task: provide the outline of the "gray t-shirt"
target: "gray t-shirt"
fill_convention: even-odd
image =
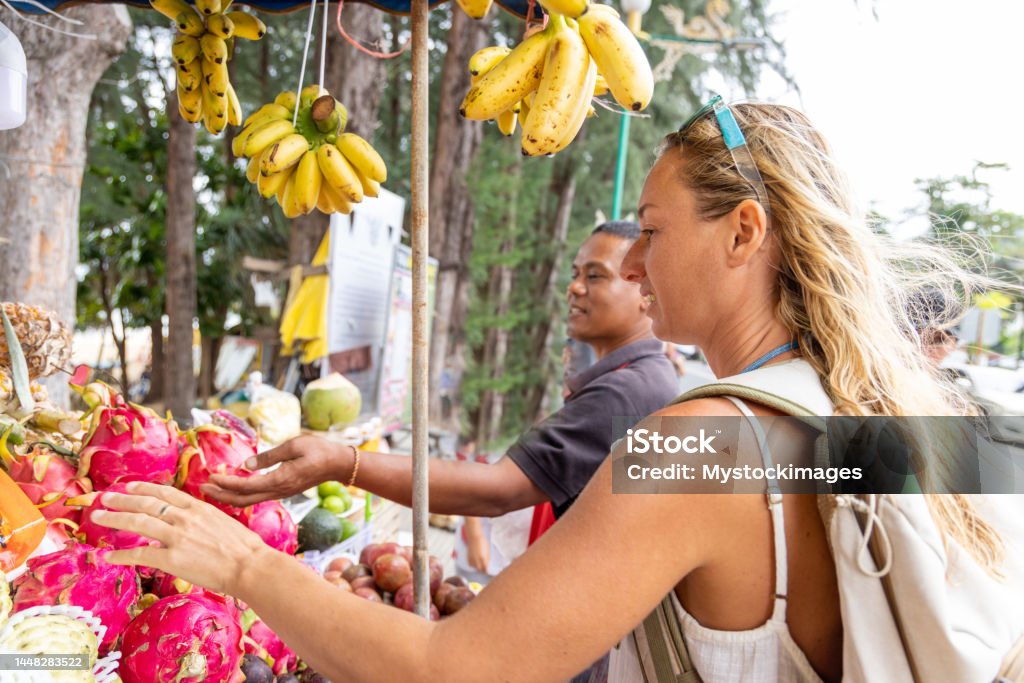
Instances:
[[[662,341],[648,338],[617,349],[588,368],[567,380],[567,385],[571,393],[560,410],[534,426],[508,450],[507,455],[551,500],[555,516],[560,517],[572,504],[610,452],[614,439],[613,418],[631,417],[642,418],[660,409],[679,394],[679,381],[674,367],[664,354]]]

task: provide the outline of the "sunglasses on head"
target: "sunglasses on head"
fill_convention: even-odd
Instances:
[[[744,136],[731,110],[723,101],[721,95],[716,95],[685,122],[677,131],[681,137],[698,121],[709,113],[713,112],[726,146],[731,155],[737,170],[752,188],[770,220],[770,209],[766,187],[754,161]]]

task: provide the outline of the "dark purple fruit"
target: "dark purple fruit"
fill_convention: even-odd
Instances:
[[[271,668],[265,661],[253,654],[244,654],[240,667],[243,675],[245,676],[244,683],[275,683],[275,679],[274,674]]]
[[[466,579],[461,576],[454,575],[448,577],[444,579],[444,583],[447,583],[457,587],[468,588],[469,585]]]
[[[285,673],[287,674],[282,674],[277,677],[275,683],[300,683],[299,679],[295,675],[290,673]]]

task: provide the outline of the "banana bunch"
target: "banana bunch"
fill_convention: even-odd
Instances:
[[[387,169],[381,157],[367,141],[355,134],[344,132],[347,121],[347,109],[317,85],[310,85],[298,95],[291,91],[281,92],[273,102],[263,106],[246,119],[243,130],[232,142],[235,156],[248,158],[247,177],[265,198],[275,197],[286,217],[292,218],[309,213],[315,208],[326,214],[347,213],[367,196],[376,197],[387,176]]]
[[[594,111],[590,100],[610,92],[620,105],[631,111],[640,111],[650,103],[654,82],[651,68],[638,41],[610,6],[570,0],[557,0],[563,9],[576,13],[576,19],[548,8],[552,0],[545,0],[550,19],[546,28],[527,37],[513,50],[493,45],[478,52],[468,62],[473,83],[460,108],[461,115],[474,120],[495,120],[504,136],[513,135],[517,122],[522,128],[522,153],[528,156],[550,155],[562,150],[576,137],[584,122]]]
[[[179,33],[172,45],[172,55],[176,63],[178,107],[182,117],[192,123],[203,122],[209,132],[216,135],[223,131],[227,124],[239,125],[243,122],[239,99],[229,79],[228,62],[233,52],[235,37],[257,41],[266,34],[266,25],[255,16],[241,11],[227,11],[233,0],[195,0],[195,8],[183,0],[150,0],[151,7],[174,21]]]

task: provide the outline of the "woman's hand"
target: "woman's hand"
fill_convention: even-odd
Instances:
[[[102,493],[102,501],[112,511],[96,511],[91,519],[102,526],[134,532],[160,542],[159,547],[151,546],[111,552],[105,559],[114,564],[139,565],[157,568],[208,589],[234,595],[246,567],[259,565],[262,554],[273,550],[255,533],[213,506],[172,487],[136,481],[126,486],[130,495],[115,493]]]
[[[464,521],[463,530],[468,555],[467,560],[469,566],[484,574],[488,574],[488,568],[490,560],[490,541],[483,532],[481,521],[478,517],[466,517]]]
[[[284,498],[304,491],[323,482],[336,478],[341,479],[343,473],[351,471],[354,449],[313,436],[303,435],[290,440],[275,448],[260,454],[245,465],[251,469],[263,469],[281,462],[277,469],[267,474],[243,478],[231,475],[211,474],[208,484],[201,486],[202,492],[216,500],[239,507],[244,507],[267,500]]]

